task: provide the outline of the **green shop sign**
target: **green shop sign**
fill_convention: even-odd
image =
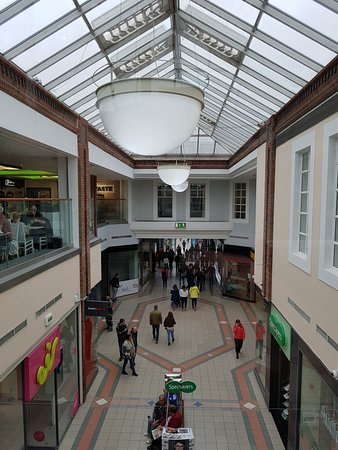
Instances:
[[[279,310],[272,305],[270,314],[268,322],[269,329],[272,335],[286,356],[290,361],[291,345],[291,329],[290,325],[279,311]]]
[[[275,315],[271,314],[270,313],[269,321],[269,325],[271,333],[274,337],[278,343],[280,347],[284,347],[286,343],[286,337],[284,328],[282,323],[278,321],[278,319]]]
[[[186,393],[190,393],[196,390],[196,385],[194,382],[188,381],[184,381],[180,382],[176,381],[169,381],[165,386],[166,390],[170,393],[176,393],[181,392]]]

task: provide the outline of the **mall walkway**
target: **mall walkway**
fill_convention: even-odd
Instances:
[[[267,409],[254,374],[254,305],[222,297],[215,288],[213,294],[209,288],[202,292],[196,313],[189,303],[186,311],[176,310],[174,314],[177,324],[175,328],[175,342],[168,347],[164,327],[160,331],[160,341],[157,345],[153,340],[148,318],[154,304],[158,304],[164,318],[170,309],[169,290],[177,280],[173,277],[168,278],[168,289],[163,290],[159,271],[157,271],[154,283],[144,289],[143,294],[118,300],[114,316],[114,332],[104,331],[99,340],[99,372],[84,405],[78,411],[61,445],[60,450],[114,449],[125,450],[146,449],[146,417],[152,413],[152,406],[164,389],[164,374],[181,368],[184,380],[193,381],[198,386],[195,392],[183,395],[185,406],[185,426],[193,428],[196,450],[280,450],[284,448],[271,416]],[[137,326],[139,333],[139,343],[136,367],[139,376],[127,376],[122,376],[115,330],[116,323],[122,316],[130,326]],[[245,324],[247,337],[239,360],[235,358],[231,328],[237,317]]]

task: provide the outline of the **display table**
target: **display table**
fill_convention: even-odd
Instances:
[[[183,446],[179,446],[179,450],[189,450],[194,449],[194,436],[191,428],[178,428],[176,433],[171,433],[167,432],[166,428],[163,428],[162,439],[162,450],[176,450],[176,445],[178,442],[184,445]]]

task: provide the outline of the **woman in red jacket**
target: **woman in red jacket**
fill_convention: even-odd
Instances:
[[[233,332],[235,344],[236,357],[237,359],[239,358],[239,354],[241,350],[245,336],[245,330],[243,325],[239,319],[237,319],[233,327]]]

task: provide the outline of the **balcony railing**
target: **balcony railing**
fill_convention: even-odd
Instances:
[[[0,271],[4,270],[23,263],[29,260],[51,252],[57,249],[73,245],[71,214],[71,200],[67,199],[45,198],[47,199],[27,198],[0,198]]]
[[[127,204],[125,199],[96,199],[96,206],[97,222],[98,226],[105,224],[123,223],[127,223]]]

